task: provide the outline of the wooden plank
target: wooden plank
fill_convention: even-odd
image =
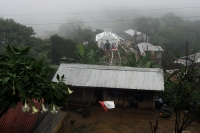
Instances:
[[[57,114],[52,114],[49,112],[45,113],[44,115],[42,114],[37,121],[41,120],[40,121],[40,122],[37,123],[37,125],[35,125],[33,131],[31,132],[35,133],[39,133],[43,132],[47,133],[51,133],[55,127],[57,125],[60,118],[60,112],[59,110]]]

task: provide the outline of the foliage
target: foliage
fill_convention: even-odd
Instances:
[[[191,45],[196,46],[196,50],[200,50],[200,20],[195,20],[195,21],[186,19],[188,20],[183,19],[175,14],[170,12],[165,14],[162,17],[158,18],[151,16],[153,17],[148,17],[144,16],[138,17],[133,21],[125,21],[121,18],[119,21],[108,24],[107,23],[107,27],[109,27],[114,30],[114,32],[118,34],[119,36],[123,36],[124,35],[124,31],[130,29],[134,29],[145,34],[149,37],[150,37],[150,43],[161,46],[165,49],[169,49],[172,54],[175,50],[176,50],[180,52],[181,55],[184,55],[184,50],[183,45],[186,39],[191,39],[193,40]]]
[[[137,21],[136,20],[138,30],[145,34],[151,35],[153,33],[157,31],[160,25],[160,22],[158,18],[146,17],[142,16],[142,17],[136,19]]]
[[[158,46],[162,46],[160,47],[165,48],[168,44],[169,46],[170,41],[169,43],[169,40],[164,37],[159,35],[159,33],[158,35],[157,33],[153,35],[151,39],[154,45]]]
[[[95,40],[96,33],[91,30],[92,29],[80,29],[80,35],[76,40],[79,38],[80,41],[78,42],[84,42],[93,43]]]
[[[95,36],[96,35],[95,32],[92,31],[90,27],[86,27],[82,21],[77,19],[71,18],[67,19],[68,23],[66,24],[62,24],[59,29],[58,34],[58,35],[63,37],[67,39],[73,40],[77,43],[90,42],[88,43],[94,42]]]
[[[4,19],[0,18],[0,51],[2,54],[6,52],[6,49],[7,45],[14,46],[12,47],[20,48],[30,46],[31,48],[29,54],[29,55],[39,61],[40,60],[42,60],[43,61],[45,65],[49,65],[51,62],[51,60],[49,58],[49,53],[51,48],[51,44],[48,39],[43,40],[39,38],[35,38],[34,35],[36,34],[33,29],[32,27],[27,27],[24,25],[18,23],[11,19]]]
[[[199,114],[200,108],[200,97],[199,99],[200,91],[200,82],[199,67],[194,64],[190,65],[186,64],[185,66],[176,64],[176,68],[178,67],[178,69],[172,69],[175,71],[173,73],[166,76],[165,85],[164,99],[165,103],[168,103],[174,110],[176,116],[175,123],[175,133],[182,133],[182,131],[186,129],[190,124],[198,119],[199,119],[200,113]],[[187,42],[186,45],[188,45]],[[189,54],[185,55],[188,56],[188,55]]]
[[[33,58],[28,57],[27,55],[30,49],[30,47],[23,48],[19,49],[8,45],[7,50],[5,55],[0,55],[0,74],[1,72],[0,79],[0,106],[1,108],[5,108],[7,106],[11,107],[15,107],[16,104],[21,101],[30,102],[31,106],[33,106],[33,102],[32,101],[33,99],[41,101],[43,99],[45,103],[60,106],[62,106],[65,101],[66,98],[69,94],[68,88],[64,83],[64,76],[60,77],[58,74],[57,78],[59,82],[58,83],[52,82],[48,79],[48,74],[50,73],[51,69],[47,67],[45,67],[41,61],[37,61]],[[32,112],[37,111],[34,107]]]
[[[51,50],[51,57],[52,63],[58,65],[60,62],[60,58],[63,58],[61,57],[66,56],[70,58],[74,58],[75,56],[74,52],[76,48],[76,45],[74,41],[67,39],[65,39],[57,35],[54,35],[50,37],[50,41],[52,45]]]
[[[85,27],[84,23],[80,20],[73,18],[69,18],[68,20],[67,18],[67,23],[65,24],[61,24],[61,26],[59,28],[58,35],[63,37],[69,39],[73,40],[75,36],[78,36],[79,34],[80,29],[84,28]]]
[[[38,61],[42,61],[44,65],[49,66],[51,63],[50,55],[51,49],[51,43],[49,39],[45,39],[43,40],[39,38],[36,38],[33,40],[35,44],[31,46],[31,48],[28,54],[29,56],[34,58]]]
[[[75,58],[68,58],[67,56],[62,58],[63,61],[66,62],[80,63],[83,64],[106,64],[104,63],[105,57],[103,57],[103,53],[101,49],[97,48],[92,45],[85,46],[85,48],[82,44],[78,44],[77,46],[77,50],[75,52]]]
[[[122,66],[138,67],[149,68],[156,67],[155,64],[155,62],[154,61],[150,61],[150,53],[148,53],[144,56],[143,56],[138,60],[137,61],[136,57],[134,53],[129,54],[127,55],[127,59],[125,63],[123,62],[122,61]]]
[[[192,39],[193,40],[191,44],[192,47],[197,46],[196,49],[200,51],[200,29],[199,31],[200,24],[200,20],[196,21],[184,20],[180,17],[177,16],[173,13],[167,13],[160,18],[161,19],[150,17],[145,17],[143,16],[135,19],[137,20],[133,22],[136,26],[138,31],[142,32],[143,34],[147,34],[147,36],[151,38],[150,41],[152,44],[161,46],[166,49],[170,50],[171,55],[176,50],[183,56],[185,51],[183,43],[188,39]]]
[[[19,44],[24,43],[24,45],[28,45],[30,46],[33,44],[30,41],[33,36],[34,34],[35,36],[35,33],[33,29],[31,28],[33,27],[27,27],[24,25],[20,24],[16,22],[12,19],[4,19],[0,18],[0,44],[6,43],[12,45],[13,45],[13,42],[15,42],[15,44]]]

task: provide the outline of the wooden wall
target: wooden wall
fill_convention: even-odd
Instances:
[[[69,94],[68,101],[68,102],[79,103],[89,103],[87,102],[95,103],[96,101],[96,96],[94,94],[94,89],[92,88],[69,88],[73,91],[74,91],[70,96]]]
[[[103,100],[106,101],[114,101],[114,102],[117,108],[118,107],[126,108],[130,107],[128,101],[128,100],[133,99],[134,101],[134,102],[138,104],[138,108],[141,109],[154,109],[155,107],[155,92],[151,91],[142,91],[126,90],[122,90],[121,95],[117,96],[112,96],[109,94],[109,90],[107,89],[103,91]],[[143,98],[143,100],[139,101],[136,100],[133,95],[137,95],[137,94],[141,95]],[[118,90],[120,89],[113,89],[113,91]],[[127,94],[131,94],[132,95],[127,95]]]
[[[53,133],[56,128],[61,122],[61,120],[64,118],[61,118],[61,113],[59,110],[57,114],[53,114],[48,111],[49,112],[44,113],[40,113],[37,119],[37,121],[36,121],[32,131],[30,132],[35,133]]]
[[[124,107],[126,103],[127,99],[125,96],[110,96],[109,91],[113,91],[111,90],[104,90],[103,93],[103,100],[106,101],[114,101],[116,107]]]
[[[139,91],[131,90],[119,89],[101,88],[69,88],[74,91],[69,97],[68,100],[68,102],[77,103],[86,103],[90,102],[91,104],[98,103],[98,101],[114,101],[116,107],[125,108],[127,107],[128,109],[129,105],[128,100],[133,99],[134,99],[134,102],[138,104],[138,108],[143,109],[154,109],[155,107],[155,92],[153,91]],[[138,101],[134,97],[134,95],[138,95],[138,94],[142,96],[143,98],[142,100]],[[111,93],[116,91],[116,94],[112,95]],[[102,94],[102,98],[101,96]]]
[[[138,102],[140,110],[141,109],[155,109],[155,93],[151,92],[152,93],[148,93],[150,94],[144,97],[144,101],[140,102]]]

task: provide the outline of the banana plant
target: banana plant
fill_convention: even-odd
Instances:
[[[94,49],[93,50],[92,45],[89,45],[85,47],[84,48],[82,44],[78,44],[77,46],[77,50],[75,52],[75,58],[71,59],[72,58],[64,57],[60,59],[64,62],[70,62],[84,64],[106,64],[105,61],[105,57],[101,55],[101,53],[100,49]]]
[[[136,58],[134,53],[132,53],[128,55],[127,58],[126,62],[122,62],[122,66],[138,67],[147,68],[157,67],[156,66],[154,61],[150,61],[150,53],[148,53],[144,56],[142,56],[138,61]]]

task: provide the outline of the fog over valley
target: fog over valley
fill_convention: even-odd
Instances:
[[[55,33],[59,30],[60,25],[66,23],[83,22],[86,27],[92,28],[92,30],[108,28],[112,28],[113,23],[123,22],[129,22],[135,18],[143,16],[160,18],[160,17],[169,12],[174,12],[176,16],[183,17],[183,19],[199,20],[198,12],[200,11],[200,7],[198,7],[198,2],[194,0],[189,1],[187,0],[169,0],[165,1],[155,0],[111,0],[108,1],[104,0],[58,0],[28,0],[30,1],[24,0],[0,0],[0,16],[5,19],[10,18],[14,19],[17,22],[29,26],[33,27],[33,28],[37,34],[36,36],[43,38]],[[69,21],[69,19],[73,19],[73,21]]]
[[[188,133],[196,133],[200,131],[200,26],[200,0],[0,0],[0,133],[8,133],[12,132],[19,133],[24,132],[28,133],[35,132],[52,132],[65,133],[80,132],[84,133],[105,132],[112,133],[119,132],[133,132],[142,133],[147,132],[156,133],[156,131],[160,133],[183,133],[184,130]]]

